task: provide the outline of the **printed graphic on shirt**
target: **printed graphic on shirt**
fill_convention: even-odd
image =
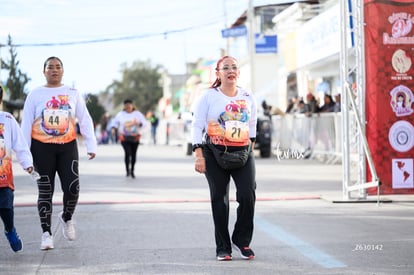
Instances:
[[[133,118],[135,119],[129,121],[125,121],[123,124],[123,133],[121,133],[125,136],[135,136],[139,134],[139,127],[140,123],[137,119]]]
[[[66,143],[71,141],[76,138],[76,123],[74,118],[71,113],[71,107],[69,103],[69,95],[57,95],[59,96],[54,96],[48,101],[47,101],[40,117],[36,119],[32,128],[32,137],[37,140],[47,143]]]
[[[5,125],[2,123],[0,123],[0,188],[3,187],[9,187],[14,190],[12,171],[12,158],[11,154],[10,149],[7,148],[6,143],[4,137]]]
[[[209,121],[207,129],[207,133],[214,144],[232,146],[244,146],[248,144],[249,140],[249,111],[246,104],[246,100],[235,100],[237,101],[232,101],[225,106],[225,111],[221,113],[217,121]]]

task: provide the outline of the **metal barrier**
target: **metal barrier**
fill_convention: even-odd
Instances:
[[[349,181],[348,186],[345,191],[350,199],[350,192],[359,192],[358,199],[362,198],[361,192],[357,188],[357,183],[361,181],[361,173],[365,172],[361,165],[360,157],[361,147],[361,136],[358,129],[357,121],[354,114],[350,113],[350,118],[347,133],[342,133],[342,114],[339,112],[335,113],[321,113],[310,116],[299,114],[274,115],[271,117],[272,127],[272,151],[273,155],[279,158],[310,158],[315,159],[329,165],[336,164],[340,164],[344,165],[343,160],[342,147],[345,140],[343,134],[348,135],[349,143],[345,145],[349,154]],[[169,120],[160,120],[157,132],[157,140],[158,144],[174,145],[182,145],[185,151],[188,143],[191,143],[190,136],[191,121],[183,119],[171,119]],[[146,127],[143,131],[142,139],[145,144],[151,144],[151,136],[150,127]]]
[[[327,163],[340,163],[342,159],[342,142],[341,113],[322,113],[309,116],[302,114],[287,114],[283,116],[272,116],[273,131],[272,136],[272,147],[275,155],[277,150],[288,150],[302,152],[304,157],[312,157]],[[357,152],[356,145],[351,152]]]
[[[342,142],[341,113],[322,113],[309,116],[302,114],[287,114],[283,116],[277,115],[272,116],[272,124],[273,128],[272,135],[272,147],[274,156],[279,151],[301,152],[302,156],[313,158],[328,164],[341,163],[342,159]],[[182,145],[189,141],[190,126],[187,120],[179,119],[160,120],[157,132],[157,144]],[[354,131],[356,135],[352,135],[350,151],[356,161],[359,142],[356,129]],[[142,140],[144,143],[151,144],[151,138],[150,127],[146,127],[143,131]]]

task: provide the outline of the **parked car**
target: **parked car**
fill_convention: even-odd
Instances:
[[[270,118],[267,116],[262,116],[258,118],[257,123],[257,131],[256,136],[255,149],[260,151],[260,157],[265,158],[269,158],[271,155],[272,128],[272,124]]]
[[[181,114],[181,119],[183,120],[183,124],[184,130],[183,128],[184,134],[183,146],[185,154],[186,155],[192,155],[192,142],[191,131],[192,117],[192,113],[188,112],[184,112],[186,113]]]

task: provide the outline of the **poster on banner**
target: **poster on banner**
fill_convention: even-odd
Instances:
[[[364,20],[366,80],[365,86],[366,134],[367,139],[378,176],[382,184],[380,189],[382,194],[414,194],[413,176],[414,140],[414,67],[413,63],[414,53],[414,2],[405,0],[380,1],[376,0],[364,0]],[[368,169],[367,174],[367,180],[372,181],[372,175]],[[376,188],[371,188],[367,193],[376,194]]]
[[[413,159],[393,159],[392,164],[392,187],[396,189],[397,188],[414,188],[413,175]]]

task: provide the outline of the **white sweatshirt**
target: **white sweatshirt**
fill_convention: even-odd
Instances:
[[[9,113],[0,111],[0,188],[4,187],[8,187],[14,191],[13,175],[12,166],[12,149],[16,154],[17,160],[24,170],[33,166],[33,160],[28,146],[20,128],[17,122],[13,116]]]
[[[67,86],[52,88],[41,86],[31,91],[27,97],[24,106],[22,123],[21,127],[25,138],[30,148],[32,138],[43,143],[53,143],[61,144],[68,143],[76,139],[77,132],[76,129],[76,122],[79,123],[81,133],[84,138],[86,147],[88,153],[96,153],[97,145],[94,129],[93,121],[88,111],[84,100],[80,93],[75,89]]]
[[[195,103],[193,110],[194,114],[192,126],[192,144],[203,144],[203,133],[204,129],[214,144],[232,146],[244,146],[248,144],[250,138],[256,138],[257,110],[256,101],[252,94],[241,88],[237,88],[237,94],[233,97],[229,97],[222,93],[219,88],[215,89],[211,88],[204,92]]]
[[[122,137],[127,136],[136,136],[141,135],[141,129],[147,125],[147,121],[144,115],[140,111],[135,110],[129,113],[123,110],[118,113],[111,122],[111,128],[113,127],[118,128],[119,135]]]

